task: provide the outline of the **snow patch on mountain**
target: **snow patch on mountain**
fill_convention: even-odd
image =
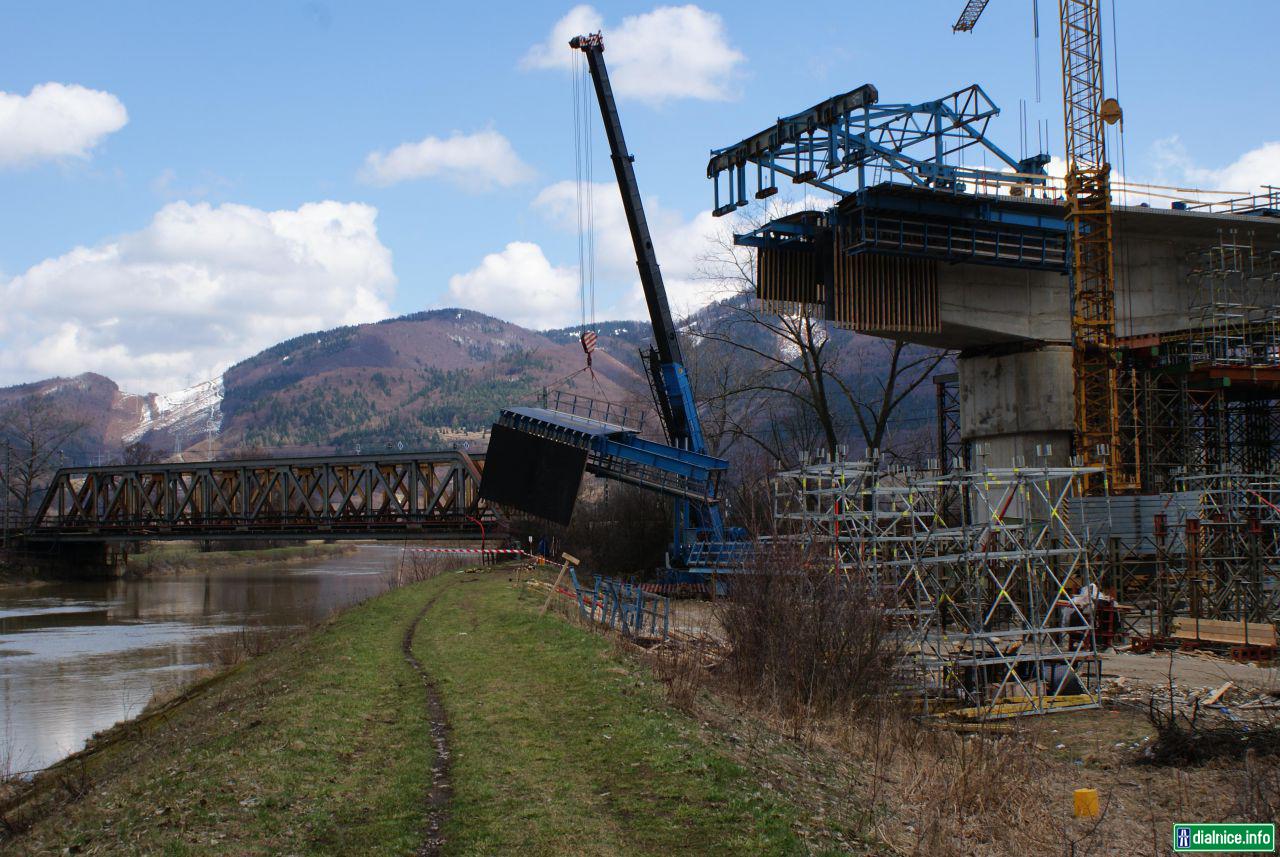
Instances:
[[[125,444],[135,443],[151,432],[169,430],[184,433],[217,432],[221,429],[222,417],[221,405],[224,392],[223,378],[203,382],[173,393],[163,395],[151,394],[145,397],[139,424],[124,434],[122,439]]]

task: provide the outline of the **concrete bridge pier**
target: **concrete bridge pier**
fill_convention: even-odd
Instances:
[[[973,463],[975,467],[1042,466],[1065,466],[1069,465],[1073,426],[1073,389],[1072,350],[1069,345],[1042,345],[1031,350],[962,354],[958,361],[960,418],[962,439],[973,444]]]
[[[0,558],[9,566],[37,577],[60,580],[97,579],[119,576],[123,569],[123,564],[119,562],[119,548],[102,541],[71,541],[58,543],[25,544],[10,551],[8,555]]]

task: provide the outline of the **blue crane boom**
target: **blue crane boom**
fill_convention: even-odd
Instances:
[[[683,364],[682,352],[644,210],[634,167],[634,156],[629,153],[603,56],[604,47],[601,33],[573,37],[569,45],[585,54],[602,116],[604,127],[634,249],[638,271],[652,326],[662,375],[659,390],[660,405],[672,444],[700,453],[707,449]]]

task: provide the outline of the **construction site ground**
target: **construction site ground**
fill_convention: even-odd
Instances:
[[[1157,766],[1148,757],[1158,732],[1147,715],[1152,704],[1187,715],[1200,705],[1204,720],[1232,719],[1273,726],[1280,711],[1280,679],[1273,667],[1241,663],[1206,652],[1106,652],[1102,657],[1104,707],[1057,714],[972,723],[904,717],[902,699],[884,699],[853,715],[796,722],[766,711],[754,694],[742,695],[719,667],[726,653],[715,602],[679,598],[671,603],[672,640],[632,648],[668,686],[670,699],[712,731],[727,737],[734,754],[750,770],[763,772],[765,787],[782,792],[806,810],[798,830],[809,846],[831,835],[824,826],[838,817],[847,825],[852,802],[860,804],[851,853],[958,855],[1085,854],[1168,854],[1170,823],[1190,817],[1239,821],[1269,818],[1269,802],[1280,796],[1280,761],[1273,757],[1219,760],[1202,765]],[[1098,789],[1103,815],[1092,820],[1073,817],[1072,794],[1078,788]],[[566,621],[588,627],[568,596],[556,600]],[[694,651],[702,672],[693,677],[677,663],[682,652]],[[526,581],[539,602],[549,589],[548,581]]]
[[[1148,691],[1167,687],[1171,676],[1177,688],[1195,691],[1211,691],[1230,681],[1234,686],[1231,690],[1265,692],[1274,690],[1280,693],[1280,669],[1255,662],[1241,662],[1207,651],[1188,652],[1172,650],[1139,654],[1124,650],[1128,647],[1120,645],[1119,649],[1108,649],[1101,654],[1104,683],[1111,693]],[[723,640],[723,633],[716,615],[716,602],[697,599],[672,599],[670,627],[678,634]]]
[[[1130,687],[1159,688],[1167,685],[1171,675],[1176,685],[1200,690],[1215,689],[1230,680],[1238,688],[1261,691],[1280,690],[1280,670],[1269,666],[1260,666],[1254,662],[1239,662],[1209,653],[1155,652],[1144,654],[1110,651],[1102,655],[1104,680],[1122,678]]]

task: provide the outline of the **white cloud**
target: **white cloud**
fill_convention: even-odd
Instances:
[[[217,376],[232,363],[291,336],[336,325],[372,321],[389,315],[387,302],[396,284],[389,250],[378,240],[375,208],[368,205],[327,201],[305,204],[295,210],[265,211],[242,205],[175,202],[162,208],[144,229],[92,247],[80,247],[40,263],[0,285],[0,299],[7,310],[0,318],[0,384],[92,371],[103,373],[133,392],[164,392]]]
[[[451,276],[448,289],[456,305],[477,310],[520,325],[536,329],[566,326],[578,319],[579,278],[576,268],[552,266],[539,245],[528,242],[511,242],[500,252],[487,255],[476,268],[468,272]]]
[[[725,295],[723,286],[703,276],[704,261],[713,248],[712,239],[726,235],[727,223],[712,216],[709,209],[689,218],[663,206],[657,199],[645,198],[645,209],[672,311],[677,316],[686,315]],[[597,256],[597,288],[626,284],[625,294],[597,316],[630,318],[647,317],[647,310],[636,271],[635,255],[617,186],[609,183],[600,183],[593,186]],[[532,207],[554,224],[567,231],[577,231],[576,183],[563,180],[543,189],[534,200]]]
[[[67,158],[86,158],[105,136],[123,128],[129,119],[125,107],[114,94],[78,86],[51,82],[35,85],[27,96],[0,91],[0,167],[22,165],[40,161]]]
[[[449,287],[452,302],[537,330],[577,323],[581,317],[579,265],[554,265],[537,243],[512,241],[503,251],[486,256],[474,270],[451,277]],[[707,210],[689,218],[662,206],[657,199],[645,199],[645,208],[673,314],[681,318],[728,294],[724,285],[704,276],[704,260],[713,251],[713,239],[726,240],[735,224],[714,218]],[[647,318],[647,307],[637,273],[634,252],[617,187],[610,183],[593,184],[596,260],[597,318]],[[532,203],[533,210],[558,229],[577,234],[577,187],[573,181],[562,181],[544,188]]]
[[[1154,146],[1153,164],[1162,183],[1173,183],[1211,190],[1225,190],[1240,194],[1256,193],[1263,184],[1280,185],[1280,141],[1267,142],[1246,152],[1231,163],[1218,168],[1204,167],[1195,163],[1178,136],[1174,135],[1156,142]]]
[[[734,98],[733,84],[746,57],[730,45],[722,17],[691,4],[682,6],[661,6],[643,14],[625,17],[615,26],[608,26],[599,12],[589,5],[577,5],[555,24],[545,42],[531,47],[520,63],[524,69],[572,68],[573,58],[568,42],[572,36],[603,30],[611,83],[618,97],[630,97],[656,105],[670,99],[685,98],[718,101]]]
[[[508,187],[532,178],[535,171],[520,159],[508,139],[497,131],[487,129],[470,135],[455,131],[447,138],[429,136],[417,142],[404,143],[387,152],[376,151],[369,154],[361,171],[361,178],[370,183],[385,186],[408,180],[438,177],[444,178],[466,188],[487,190],[497,187]]]
[[[573,54],[568,42],[575,36],[588,34],[604,30],[604,20],[598,11],[589,5],[579,5],[574,7],[554,25],[546,40],[529,48],[520,64],[523,69],[562,69],[569,70],[573,69]],[[611,38],[608,42],[611,79],[614,75],[613,62],[613,44]]]

